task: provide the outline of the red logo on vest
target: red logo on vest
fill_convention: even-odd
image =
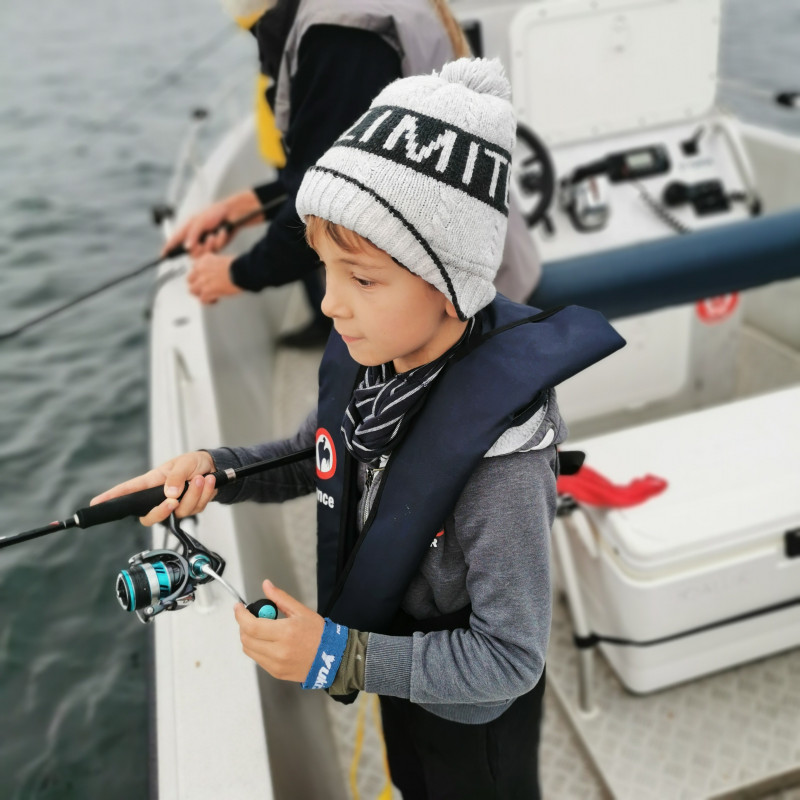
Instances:
[[[318,428],[316,435],[316,474],[321,479],[329,479],[334,475],[336,468],[336,454],[332,438],[328,431],[323,428]]]

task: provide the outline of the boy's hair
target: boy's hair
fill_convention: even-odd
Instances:
[[[357,233],[341,225],[321,217],[307,214],[306,221],[305,237],[308,244],[315,249],[315,244],[321,235],[327,238],[343,250],[351,254],[360,253],[377,246]]]

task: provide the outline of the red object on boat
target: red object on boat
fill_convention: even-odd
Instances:
[[[558,494],[572,496],[577,502],[592,506],[614,508],[624,508],[638,505],[659,494],[667,488],[667,480],[649,474],[633,480],[626,485],[617,485],[584,464],[575,474],[559,476],[557,483]]]

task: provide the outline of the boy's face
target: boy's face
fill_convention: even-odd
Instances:
[[[350,252],[341,248],[327,236],[320,235],[314,245],[326,269],[326,291],[321,306],[322,312],[333,320],[335,328],[347,346],[352,359],[365,366],[374,366],[392,361],[397,372],[402,372],[432,361],[456,343],[465,329],[466,323],[459,320],[451,302],[429,283],[395,263],[388,254],[365,241],[363,250]]]

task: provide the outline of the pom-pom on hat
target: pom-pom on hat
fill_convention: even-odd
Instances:
[[[461,59],[444,65],[441,72],[395,80],[373,100],[369,110],[329,148],[304,177],[295,202],[300,216],[315,215],[353,230],[441,291],[454,305],[461,319],[469,318],[493,300],[495,293],[493,281],[502,257],[507,223],[511,155],[517,127],[510,101],[510,86],[498,59]]]

